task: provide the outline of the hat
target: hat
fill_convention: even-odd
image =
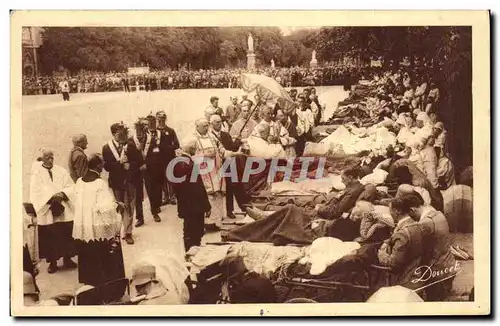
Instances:
[[[156,118],[160,119],[160,118],[164,119],[168,116],[166,114],[162,109],[160,112],[159,110],[156,114]]]
[[[33,276],[29,273],[27,272],[23,272],[23,294],[25,295],[34,294],[38,294],[38,292],[36,289]]]
[[[115,123],[111,125],[110,130],[112,134],[114,134],[123,129],[126,129],[125,125],[122,123]]]
[[[141,264],[134,266],[132,274],[132,279],[131,283],[132,283],[136,286],[142,285],[152,281],[156,281],[156,267],[150,264]]]

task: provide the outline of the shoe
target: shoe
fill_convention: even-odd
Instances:
[[[73,269],[77,267],[77,264],[69,258],[65,258],[64,261],[64,267],[68,269]]]
[[[177,205],[176,199],[174,198],[173,198],[168,202],[172,205]]]
[[[131,234],[129,234],[124,237],[124,238],[127,244],[132,245],[135,243],[133,238]]]
[[[153,217],[155,222],[161,222],[161,219],[158,214],[154,214]]]
[[[228,213],[227,215],[227,219],[236,219],[236,215],[235,217],[234,213]]]
[[[137,221],[135,225],[135,227],[140,227],[144,225],[144,221],[145,220],[141,219]]]
[[[57,263],[50,263],[47,271],[48,271],[49,274],[51,274],[55,273],[58,269]]]

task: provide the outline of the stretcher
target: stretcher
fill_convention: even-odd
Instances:
[[[387,267],[375,265],[370,265],[367,269],[361,272],[356,279],[349,282],[342,281],[338,281],[335,276],[330,276],[322,278],[313,278],[299,277],[295,275],[285,275],[282,270],[278,270],[270,278],[277,292],[279,303],[318,302],[364,302],[380,287],[392,284],[393,275]],[[229,303],[221,297],[221,290],[225,281],[227,280],[224,274],[224,268],[220,266],[220,260],[211,264],[200,270],[195,271],[189,263],[187,266],[190,271],[190,275],[188,287],[190,292],[190,304],[210,304]],[[210,243],[210,245],[226,245],[230,242],[221,242],[219,243]]]

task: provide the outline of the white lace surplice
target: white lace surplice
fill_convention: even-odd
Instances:
[[[80,178],[74,186],[74,191],[71,195],[75,206],[74,219],[73,238],[85,241],[111,239],[119,233],[121,225],[121,219],[116,210],[117,205],[115,199],[108,186],[102,179],[97,179],[92,182],[83,182]]]
[[[52,196],[60,192],[66,193],[67,189],[72,188],[73,182],[68,172],[63,168],[55,164],[51,169],[53,180],[50,177],[48,170],[42,166],[42,162],[36,162],[32,165],[30,181],[30,201],[33,205],[37,215],[37,220],[39,225],[48,225],[59,222],[67,222],[72,220],[72,205],[71,201],[62,201],[61,203],[65,209],[64,213],[58,217],[54,217],[47,203]]]

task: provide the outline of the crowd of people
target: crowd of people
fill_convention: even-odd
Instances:
[[[341,239],[347,222],[360,225],[352,238],[372,246],[374,262],[385,266],[397,275],[395,284],[409,285],[415,266],[426,265],[444,269],[455,263],[450,250],[449,225],[443,213],[443,191],[456,184],[453,165],[447,154],[445,126],[439,120],[439,89],[428,75],[407,73],[399,70],[383,72],[372,71],[364,85],[370,89],[368,99],[359,100],[359,93],[353,92],[346,102],[362,102],[375,129],[385,129],[394,134],[394,142],[381,151],[371,151],[362,166],[343,170],[342,179],[345,189],[337,196],[322,204],[315,205],[313,218],[293,203],[266,214],[255,207],[241,185],[217,173],[226,160],[236,157],[291,158],[303,156],[307,142],[313,142],[312,131],[325,117],[314,87],[306,87],[302,90],[290,89],[289,94],[294,104],[292,109],[285,110],[277,105],[270,105],[257,95],[253,99],[232,97],[230,106],[221,109],[218,96],[212,96],[203,116],[196,120],[192,134],[180,143],[174,130],[166,124],[166,114],[162,111],[139,118],[132,134],[122,122],[110,126],[111,138],[101,152],[86,156],[87,139],[86,135],[75,135],[69,159],[69,171],[53,163],[53,152],[47,148],[33,165],[30,187],[30,199],[36,213],[40,236],[40,258],[45,258],[49,264],[48,273],[58,271],[57,259],[62,258],[66,267],[77,267],[70,257],[78,255],[79,282],[94,286],[125,276],[121,240],[133,246],[134,215],[136,228],[144,225],[143,200],[144,184],[148,195],[153,221],[160,223],[161,206],[167,204],[177,205],[178,217],[184,220],[184,245],[186,252],[200,244],[205,231],[219,231],[223,218],[234,219],[234,201],[262,226],[266,220],[282,220],[280,227],[299,222],[299,229],[307,229],[316,223],[327,222],[316,237],[337,235]],[[216,166],[209,173],[201,175],[193,182],[191,176],[197,163],[195,157],[210,158]],[[453,277],[427,291],[428,300],[443,300],[450,288]],[[379,175],[383,170],[384,180],[377,182],[388,187],[384,195],[371,183],[360,183],[360,179]],[[167,179],[169,162],[181,156],[184,160],[172,168],[175,179],[186,177],[182,182],[173,182]],[[229,234],[229,240],[255,240],[256,233],[243,239],[241,229]],[[392,219],[380,216],[374,206],[389,206]],[[293,86],[305,82],[291,77],[280,82]],[[301,75],[318,72],[325,76],[325,70],[297,69]],[[103,169],[110,173],[107,184],[99,177]],[[277,69],[289,77],[293,75],[294,69]],[[361,127],[362,121],[358,119],[349,125],[354,129]],[[200,86],[188,77],[188,85]],[[201,87],[209,86],[202,77]],[[288,219],[291,214],[300,218]],[[380,227],[384,232],[374,232]]]
[[[212,69],[210,70],[184,70],[154,71],[148,74],[139,75],[124,73],[84,73],[69,77],[53,77],[49,76],[31,77],[23,77],[22,85],[23,95],[34,95],[61,94],[60,85],[61,81],[68,81],[70,93],[85,93],[127,91],[147,91],[196,88],[240,88],[239,74],[248,71],[244,69]],[[274,78],[284,87],[298,87],[320,85],[340,85],[356,83],[360,69],[353,66],[331,66],[327,67],[307,68],[302,67],[282,68],[268,68],[257,69],[254,73],[265,74]]]

